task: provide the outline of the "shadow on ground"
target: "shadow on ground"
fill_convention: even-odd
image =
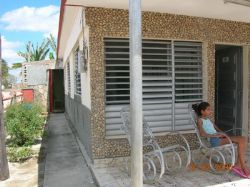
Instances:
[[[42,140],[40,149],[37,162],[38,162],[38,187],[43,187],[44,181],[45,165],[46,160],[46,156],[48,144],[48,125],[49,115],[47,118],[47,123],[45,125],[42,137]]]

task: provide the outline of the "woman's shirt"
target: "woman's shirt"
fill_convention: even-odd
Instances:
[[[215,130],[213,123],[209,120],[211,119],[206,118],[208,119],[205,119],[201,118],[202,122],[202,126],[204,130],[207,134],[213,134],[217,133],[216,128]]]

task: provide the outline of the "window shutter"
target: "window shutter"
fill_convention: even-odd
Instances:
[[[188,103],[196,102],[200,102],[202,99],[202,43],[198,42],[174,41],[174,57],[175,91],[175,110],[174,114],[175,118],[175,124],[174,126],[175,130],[184,130],[193,129],[193,127],[189,120],[188,107]]]
[[[172,129],[172,94],[173,96],[172,87],[172,64],[171,45],[171,41],[147,40],[143,40],[142,45],[143,76],[143,113],[145,118],[148,122],[153,132],[164,132],[168,131]]]
[[[129,43],[128,39],[109,39],[104,39],[105,57],[104,56],[105,64],[105,75],[106,87],[105,91],[106,97],[106,105],[105,109],[106,121],[106,136],[120,135],[124,134],[120,129],[122,123],[120,115],[120,111],[122,107],[129,104],[130,87],[129,70]]]
[[[71,91],[71,86],[70,73],[70,62],[67,62],[67,76],[68,88],[68,92],[70,95]]]
[[[67,66],[66,64],[64,68],[63,68],[64,82],[64,88],[65,88],[67,88],[67,83],[68,85],[67,80]],[[65,90],[66,93],[66,89]]]
[[[189,124],[188,107],[188,103],[202,100],[202,48],[201,43],[195,42],[174,42],[162,40],[142,40],[142,47],[143,79],[143,113],[153,132],[166,132],[172,130],[183,130],[192,129],[192,125]],[[104,44],[105,77],[106,85],[105,92],[106,96],[105,107],[106,131],[106,136],[115,136],[124,134],[120,129],[122,121],[121,122],[120,111],[123,106],[129,105],[130,90],[129,67],[129,39],[105,38]]]
[[[79,72],[79,61],[78,63],[79,57],[79,50],[78,48],[75,52],[74,56],[74,60],[75,70],[74,69],[75,77],[75,94],[80,95],[81,95],[81,76]]]

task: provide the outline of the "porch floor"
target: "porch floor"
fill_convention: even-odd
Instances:
[[[244,179],[237,176],[231,172],[223,175],[218,175],[197,169],[193,170],[195,171],[185,170],[173,175],[169,175],[165,174],[162,178],[158,184],[152,185],[144,184],[144,187],[202,187],[232,187],[250,187],[250,179]],[[130,187],[130,178],[123,168],[118,165],[115,167],[113,163],[111,167],[107,167],[101,164],[96,164],[91,166],[92,171],[100,187]]]
[[[173,175],[163,175],[159,183],[152,185],[144,184],[144,187],[250,187],[250,179],[244,179],[237,176],[231,172],[223,175],[218,175],[197,169],[191,171],[187,169]],[[99,187],[130,187],[131,180],[126,171],[124,165],[124,158],[106,159],[102,159],[94,160],[94,163],[90,160],[84,148],[79,139],[74,132],[70,131],[69,132],[75,135],[78,145],[86,163],[91,171],[92,174],[95,181]],[[250,167],[250,143],[249,146],[247,156],[248,164]],[[82,182],[84,187],[89,187],[94,184],[87,184],[86,182]],[[85,176],[78,173],[80,177],[81,176]]]
[[[210,187],[250,187],[250,179],[243,179],[236,175],[232,172],[222,175],[218,175],[211,173],[207,171],[203,171],[197,168],[192,170],[189,169],[183,170],[173,175],[166,175],[168,174],[163,175],[159,183],[152,185],[144,184],[144,187],[205,187],[203,186]],[[90,164],[90,167],[94,175],[96,180],[100,187],[130,187],[130,178],[125,170],[124,159],[120,158],[115,159],[103,159],[95,160],[94,164]],[[250,144],[247,153],[248,166],[250,166]]]

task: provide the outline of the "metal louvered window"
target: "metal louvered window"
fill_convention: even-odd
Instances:
[[[195,42],[183,42],[177,41],[179,42],[174,42],[174,54],[175,80],[175,102],[179,103],[184,102],[189,102],[198,101],[202,99],[202,48],[201,43]]]
[[[70,73],[70,62],[67,62],[67,77],[68,89],[68,93],[71,93],[71,86]]]
[[[75,78],[75,94],[80,95],[81,95],[81,76],[79,72],[79,62],[78,64],[79,56],[79,49],[78,47],[74,54],[74,64],[75,70],[74,68]]]
[[[143,113],[151,128],[155,133],[166,132],[172,130],[184,130],[191,129],[193,125],[189,124],[188,109],[187,107],[188,103],[202,100],[202,44],[198,42],[194,42],[155,40],[142,40],[143,88]],[[106,135],[111,136],[122,135],[123,133],[120,129],[121,124],[120,111],[122,107],[129,104],[130,85],[129,72],[129,40],[117,38],[104,38],[105,66],[106,94],[106,105],[105,109],[106,121]]]
[[[66,87],[67,82],[66,84],[67,77],[67,73],[66,75],[67,71],[67,67],[65,66],[63,69],[64,83],[64,88],[66,88]]]

